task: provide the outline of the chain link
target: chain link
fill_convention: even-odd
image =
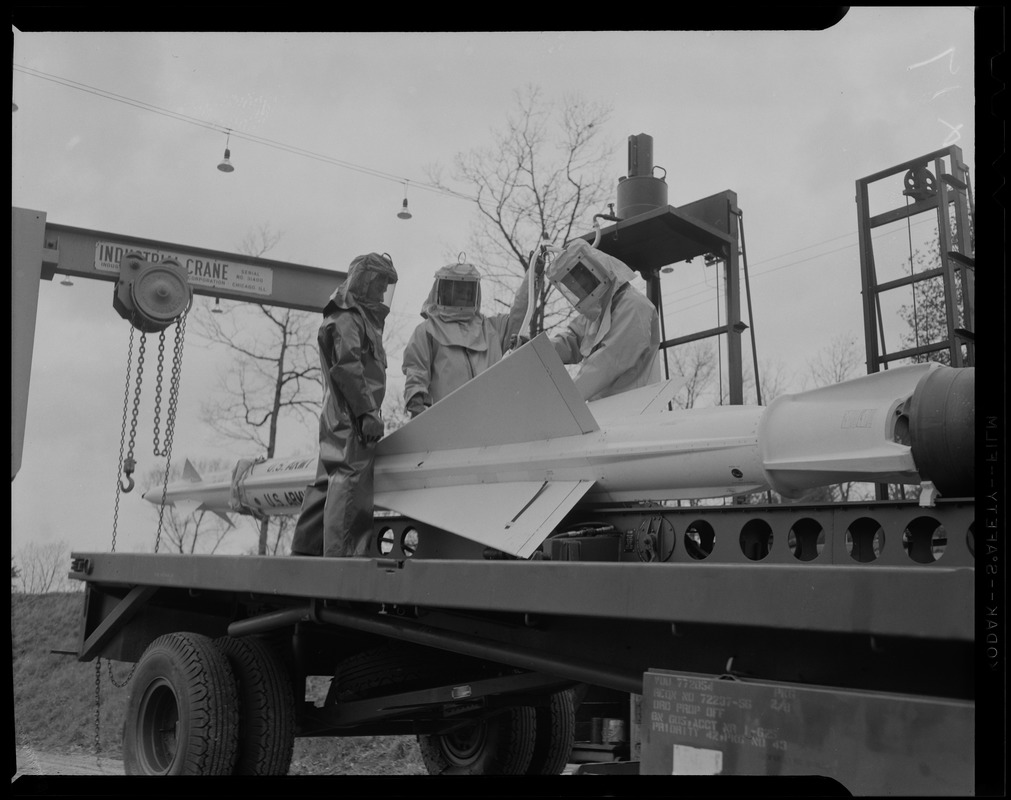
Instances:
[[[124,459],[127,421],[130,405],[129,401],[135,329],[131,324],[128,349],[119,455],[119,462],[121,471],[127,465]],[[101,767],[100,717],[101,709],[101,658],[96,658],[95,663],[95,717],[94,750],[97,766]],[[118,533],[118,520],[122,488],[122,484],[117,477],[115,495],[114,516],[112,532],[111,551],[115,553]],[[130,474],[133,470],[132,457],[138,411],[135,401],[131,432],[130,455]],[[140,385],[138,380],[136,396],[139,400]],[[140,351],[143,353],[143,340]]]
[[[94,753],[97,767],[101,770],[101,668],[102,658],[96,658],[95,663],[95,716]],[[124,688],[130,683],[139,662],[135,662],[128,674],[122,682],[117,681],[114,674],[111,660],[106,659],[107,670],[110,683],[117,688]]]
[[[138,365],[136,377],[136,383],[134,395],[128,453],[128,459],[133,459],[136,438],[141,392],[145,356],[146,340],[146,333],[142,333],[141,338],[138,355]]]
[[[165,502],[171,464],[171,457],[179,389],[181,381],[181,366],[185,333],[186,313],[178,320],[175,334],[173,358],[164,445],[164,453],[166,461],[162,491],[162,500],[159,506],[159,518],[154,551],[156,554],[159,550],[164,518]]]
[[[122,683],[118,682],[115,677],[113,672],[111,660],[106,660],[108,667],[108,674],[110,682],[117,688],[123,688],[127,686],[132,678],[139,662],[134,662],[130,671],[124,679]]]
[[[130,380],[132,368],[132,361],[135,329],[131,325],[128,352],[124,396],[119,456],[120,471],[124,464],[124,454],[128,413],[129,409]],[[118,519],[122,486],[118,478],[116,483],[114,515],[111,550],[115,553],[118,527]]]
[[[153,453],[156,457],[166,455],[159,447],[160,433],[161,403],[164,374],[165,342],[165,331],[161,330],[159,337],[157,371],[157,377],[155,391],[155,397],[153,417]]]
[[[95,724],[94,751],[96,763],[100,768],[100,755],[101,751],[100,734],[100,710],[101,702],[100,698],[101,692],[101,659],[95,659]]]
[[[170,457],[172,444],[174,439],[174,430],[179,392],[181,380],[181,366],[185,332],[186,316],[184,315],[179,321],[177,325],[174,344],[174,355],[170,383],[170,390],[165,439],[166,455]]]

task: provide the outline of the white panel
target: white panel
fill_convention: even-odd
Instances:
[[[673,750],[673,764],[672,775],[717,775],[721,773],[723,768],[723,753],[718,750],[699,748],[675,744]]]
[[[458,389],[398,430],[381,440],[377,448],[377,456],[499,445],[571,436],[598,430],[597,424],[547,338],[542,334]]]

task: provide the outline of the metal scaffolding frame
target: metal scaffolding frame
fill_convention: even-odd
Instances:
[[[723,263],[725,285],[724,312],[721,325],[660,342],[660,350],[711,337],[726,336],[730,404],[741,405],[744,401],[744,384],[741,333],[749,327],[741,320],[741,249],[739,245],[739,211],[736,193],[728,190],[679,207],[663,206],[602,228],[598,249],[620,260],[641,274],[646,282],[647,296],[661,313],[660,268],[699,257],[713,256]],[[595,234],[591,233],[582,237],[592,242]]]
[[[972,195],[968,169],[963,162],[960,148],[952,146],[903,163],[858,180],[856,186],[867,374],[887,369],[889,363],[947,349],[952,367],[974,366],[974,243]],[[880,297],[887,291],[939,277],[943,278],[946,337],[942,340],[892,352],[886,351]],[[940,266],[886,282],[878,282],[871,234],[874,228],[926,212],[936,213]],[[872,184],[903,173],[907,205],[870,215],[869,189]],[[962,296],[961,309],[958,304],[956,273],[961,284]]]

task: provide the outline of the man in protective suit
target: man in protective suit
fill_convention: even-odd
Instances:
[[[456,263],[442,267],[436,272],[432,289],[422,307],[421,314],[425,321],[416,327],[404,351],[402,362],[406,379],[404,394],[406,409],[412,418],[500,360],[508,349],[512,335],[518,332],[526,306],[528,290],[524,279],[509,313],[487,317],[481,314],[480,273],[472,264]]]
[[[346,278],[330,298],[317,336],[324,387],[323,407],[319,424],[319,457],[315,481],[307,487],[293,536],[292,555],[343,556],[367,555],[373,525],[373,471],[376,445],[385,432],[381,413],[386,387],[386,357],[382,337],[397,275],[390,256],[371,253],[353,259]]]
[[[576,239],[548,267],[546,276],[579,313],[561,334],[550,338],[563,363],[579,365],[574,381],[584,400],[591,401],[657,382],[661,379],[659,356],[660,333],[658,313],[652,303],[629,282],[634,276],[633,271],[621,261],[592,247],[584,240]]]

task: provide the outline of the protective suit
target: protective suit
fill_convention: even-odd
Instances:
[[[660,334],[658,313],[652,303],[629,282],[635,275],[624,263],[592,247],[582,239],[572,242],[549,266],[545,277],[566,297],[579,314],[560,335],[550,338],[564,364],[580,364],[574,382],[585,400],[590,401],[657,382],[661,379],[659,355]]]
[[[440,268],[436,273],[432,288],[422,307],[421,315],[425,320],[416,327],[405,349],[402,360],[405,383],[404,398],[407,411],[414,417],[500,360],[508,349],[512,335],[518,332],[526,307],[528,288],[524,280],[508,313],[487,317],[481,314],[480,274],[474,265],[457,263]]]
[[[307,487],[292,540],[292,555],[339,556],[367,555],[373,524],[373,474],[375,447],[385,431],[381,411],[386,389],[386,357],[382,336],[397,275],[389,256],[372,253],[353,259],[346,278],[330,298],[317,336],[324,387],[323,407],[319,423],[319,457],[315,481]]]

